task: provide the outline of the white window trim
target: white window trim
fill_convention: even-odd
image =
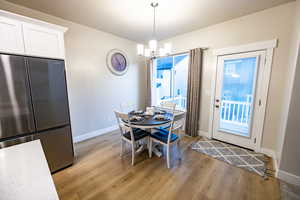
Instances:
[[[230,55],[235,54],[244,53],[263,50],[266,52],[266,61],[264,71],[265,77],[262,90],[262,94],[266,94],[261,97],[262,105],[266,106],[269,87],[273,57],[274,50],[277,46],[278,42],[277,38],[272,40],[264,41],[243,45],[225,48],[214,50],[213,53],[215,57],[214,65],[215,67],[213,72],[211,94],[210,114],[209,117],[209,128],[207,136],[209,138],[213,138],[213,125],[214,113],[215,95],[217,70],[218,60],[218,56]],[[257,140],[255,146],[255,152],[262,152],[262,139],[266,109],[265,106],[264,112],[259,112],[259,120],[261,124],[259,131],[257,134]]]
[[[244,53],[254,51],[264,50],[273,49],[277,47],[278,40],[276,39],[272,39],[274,40],[271,40],[259,42],[243,45],[238,46],[230,47],[214,50],[213,53],[216,56],[230,55],[231,54]]]

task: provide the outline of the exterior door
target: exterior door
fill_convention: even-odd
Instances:
[[[246,53],[222,56],[218,57],[217,76],[213,127],[213,138],[226,142],[251,149],[255,149],[257,133],[256,129],[261,126],[257,114],[261,106],[260,93],[262,83],[263,83],[262,70],[265,63],[265,51],[258,51],[256,52]]]

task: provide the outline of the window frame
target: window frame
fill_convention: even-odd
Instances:
[[[151,106],[158,106],[157,97],[156,87],[157,68],[156,70],[157,64],[157,60],[161,58],[172,57],[172,61],[171,78],[171,88],[170,86],[171,91],[170,92],[172,100],[174,100],[175,96],[175,85],[176,77],[175,79],[176,71],[174,65],[175,67],[175,58],[178,56],[187,55],[188,57],[188,68],[190,60],[189,62],[190,53],[188,52],[182,52],[184,53],[172,54],[167,56],[157,57],[152,59],[152,63],[151,68],[152,66],[151,73]],[[181,107],[177,106],[175,110],[179,110],[186,111],[186,108]],[[187,78],[188,80],[188,77]]]

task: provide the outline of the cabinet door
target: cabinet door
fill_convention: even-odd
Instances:
[[[24,46],[22,32],[22,25],[20,22],[0,16],[0,51],[2,52],[20,54],[24,54]]]
[[[58,31],[35,25],[24,23],[23,24],[24,39],[25,45],[25,49],[26,55],[43,57],[54,58],[64,58],[64,48],[63,33]]]
[[[64,61],[58,60],[35,58],[28,58],[28,63],[29,73],[31,88],[33,105],[36,122],[36,127],[38,131],[61,126],[69,124],[69,116],[68,103],[66,83],[65,77],[64,66]]]

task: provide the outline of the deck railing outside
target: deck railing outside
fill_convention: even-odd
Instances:
[[[236,125],[241,126],[248,127],[248,123],[250,119],[251,108],[252,104],[249,98],[249,101],[242,102],[240,101],[222,100],[221,104],[221,108],[220,118],[221,122],[225,122],[228,124]],[[180,96],[179,96],[172,98],[168,98],[161,100],[159,100],[158,105],[162,102],[172,102],[176,103],[178,107],[182,108],[186,108],[186,105],[187,101],[186,97]]]
[[[177,107],[184,109],[186,108],[186,97],[185,97],[181,95],[177,96],[173,98],[169,97],[171,98],[167,98],[162,100],[161,99],[158,101],[158,105],[159,104],[163,102],[172,102],[176,103]]]
[[[244,126],[248,126],[248,123],[250,119],[251,107],[252,103],[248,101],[246,102],[234,101],[226,100],[222,100],[221,104],[221,108],[220,119],[221,121],[237,125]]]

